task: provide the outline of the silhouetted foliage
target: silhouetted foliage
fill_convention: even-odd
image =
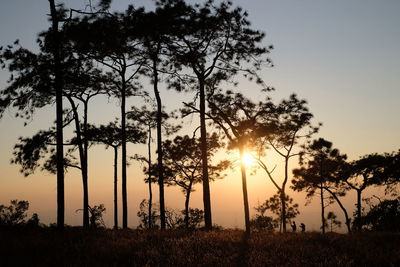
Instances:
[[[173,34],[171,43],[169,47],[173,54],[173,60],[184,67],[185,72],[188,68],[194,77],[188,80],[189,88],[194,89],[199,101],[199,106],[203,175],[203,197],[205,216],[205,224],[207,229],[212,229],[211,204],[208,173],[206,123],[206,99],[221,82],[231,80],[237,73],[242,71],[251,78],[256,77],[256,81],[262,83],[256,72],[264,62],[270,63],[269,59],[263,57],[269,50],[260,45],[264,34],[251,28],[245,11],[238,7],[234,8],[231,2],[222,2],[218,4],[211,0],[201,4],[190,5],[182,0],[162,0],[157,2],[159,7],[169,8],[174,7],[184,11],[184,15],[180,17],[175,24],[171,25]],[[170,86],[180,91],[184,89],[180,79],[170,80]]]
[[[271,111],[271,104],[268,97],[265,102],[261,102],[256,104],[239,93],[234,94],[232,91],[227,91],[225,94],[221,92],[216,93],[207,99],[210,111],[206,113],[207,117],[212,120],[216,127],[223,132],[225,136],[229,141],[228,148],[237,149],[239,153],[242,179],[242,185],[244,204],[245,222],[246,232],[250,233],[250,220],[247,190],[246,165],[243,162],[243,157],[248,147],[251,146],[251,140],[259,131],[259,123],[260,117],[267,117]],[[195,111],[199,111],[192,105],[186,104],[187,107]],[[185,110],[183,111],[187,113],[189,111]]]
[[[126,126],[126,98],[133,95],[139,95],[138,91],[141,87],[135,80],[141,72],[145,59],[142,55],[141,44],[137,37],[136,27],[140,26],[139,22],[144,10],[143,8],[136,9],[131,5],[124,13],[116,12],[112,13],[106,12],[99,12],[87,15],[80,13],[64,27],[69,40],[74,49],[89,58],[95,60],[103,65],[111,74],[114,79],[114,88],[113,93],[121,102],[121,119],[122,173],[122,225],[125,230],[128,224],[127,191],[127,156],[126,145],[127,141]],[[101,2],[100,8],[108,7],[109,3],[103,6]]]
[[[273,225],[276,227],[277,226],[282,227],[282,225],[280,221],[282,217],[282,207],[281,203],[282,203],[280,194],[278,193],[276,194],[275,194],[264,202],[256,207],[255,208],[258,213],[262,214],[262,215],[268,211],[277,216],[273,221]],[[286,193],[284,202],[285,204],[286,217],[285,215],[286,222],[284,223],[288,223],[293,219],[300,213],[298,209],[298,205],[297,203],[293,203],[293,198],[289,197]]]
[[[336,185],[336,181],[340,179],[343,169],[347,166],[345,161],[347,157],[346,155],[340,153],[338,149],[332,148],[332,143],[322,138],[320,138],[305,145],[300,153],[299,162],[300,168],[294,169],[293,171],[294,177],[292,181],[292,188],[296,191],[303,191],[308,192],[306,196],[309,200],[316,195],[319,196],[321,205],[321,225],[322,233],[325,233],[326,220],[325,215],[325,209],[328,205],[332,204],[334,200],[330,194],[326,195],[326,189]],[[345,185],[342,189],[346,189]]]
[[[189,211],[188,222],[185,221],[187,211],[183,210],[179,212],[175,210],[166,208],[166,225],[168,229],[175,229],[180,228],[193,229],[200,228],[204,220],[204,212],[201,210],[196,208],[194,209],[190,208]],[[139,223],[138,229],[160,229],[160,215],[159,205],[154,203],[152,204],[153,208],[151,217],[150,215],[149,217],[148,208],[149,201],[145,199],[140,203],[139,211],[136,213],[140,220],[140,225]],[[151,228],[149,228],[149,222],[151,219]]]
[[[27,225],[30,226],[39,226],[39,217],[35,212],[32,216],[28,221],[25,220],[27,216],[26,212],[29,208],[29,202],[24,200],[20,201],[16,200],[11,200],[9,206],[4,205],[0,205],[0,227],[11,227]]]
[[[300,154],[294,149],[318,131],[318,127],[312,125],[311,120],[313,116],[306,105],[307,101],[298,98],[294,93],[288,99],[284,99],[277,105],[272,104],[268,100],[265,104],[268,109],[272,110],[267,116],[261,117],[260,126],[258,132],[259,137],[254,142],[257,147],[258,155],[256,158],[258,164],[266,173],[269,178],[277,189],[281,199],[281,222],[283,232],[286,232],[286,207],[285,203],[286,195],[286,186],[289,179],[289,163],[292,158]],[[271,149],[284,159],[284,176],[280,185],[279,185],[273,172],[275,167],[271,169],[266,163],[266,149]]]
[[[388,160],[385,155],[373,154],[369,154],[357,160],[350,162],[346,171],[344,175],[346,175],[345,180],[346,183],[349,187],[357,192],[357,202],[356,206],[357,222],[359,222],[362,215],[362,193],[368,186],[380,184],[387,180],[388,168],[387,164]],[[359,224],[356,228],[359,230],[363,227]]]
[[[168,140],[163,143],[164,155],[165,177],[169,184],[179,185],[185,195],[185,224],[188,229],[190,227],[189,204],[191,192],[194,192],[194,184],[202,182],[202,173],[201,144],[200,140],[194,137],[192,138],[187,135],[183,136],[177,136],[172,140]],[[225,177],[222,173],[225,169],[229,167],[229,161],[225,160],[217,164],[208,166],[210,181]],[[207,137],[208,151],[207,149],[209,161],[213,157],[214,153],[221,148],[223,144],[219,140],[218,136],[215,133]]]
[[[374,231],[381,231],[400,232],[400,198],[380,201],[379,204],[373,205],[369,211],[359,219],[357,217],[355,222],[356,226],[361,225],[362,229]]]
[[[335,213],[333,212],[328,212],[326,220],[326,226],[329,227],[331,233],[332,232],[337,228],[340,228],[342,223],[340,222],[342,221],[337,220],[337,217]]]

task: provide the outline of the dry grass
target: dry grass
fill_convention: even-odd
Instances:
[[[400,235],[391,233],[370,233],[346,235],[336,234],[328,234],[324,236],[318,233],[294,234],[274,234],[254,233],[247,239],[241,231],[232,231],[228,230],[208,232],[200,231],[194,232],[178,231],[154,232],[130,231],[94,230],[88,231],[76,228],[72,228],[61,232],[49,229],[42,229],[30,230],[24,229],[16,230],[0,230],[0,266],[186,266],[289,266],[293,267],[302,266],[400,266]]]

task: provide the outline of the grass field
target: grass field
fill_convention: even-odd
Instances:
[[[24,229],[0,230],[0,266],[186,266],[289,266],[293,267],[302,266],[400,266],[400,235],[391,233],[367,233],[346,235],[340,234],[298,233],[278,234],[254,233],[247,239],[241,231],[229,230],[206,232],[201,231],[191,232],[186,231],[146,232],[141,231],[83,230],[76,227],[60,232],[50,229]]]

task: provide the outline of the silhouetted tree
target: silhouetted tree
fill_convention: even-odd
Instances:
[[[318,131],[318,127],[314,127],[311,123],[312,115],[306,106],[307,101],[298,99],[295,93],[286,100],[282,100],[280,104],[270,108],[272,110],[268,116],[260,117],[264,120],[260,122],[261,126],[258,134],[261,136],[255,142],[258,147],[258,155],[256,158],[258,165],[265,171],[269,178],[278,190],[281,198],[281,222],[283,232],[286,232],[286,208],[285,201],[286,187],[289,177],[289,160],[300,154],[295,150],[296,146],[300,145],[303,139],[309,139],[312,135]],[[271,148],[284,159],[284,175],[281,186],[277,184],[276,178],[272,174],[275,168],[271,169],[263,158],[266,149]],[[267,102],[266,105],[272,105]]]
[[[212,0],[207,1],[203,4],[189,5],[184,0],[162,0],[157,2],[160,7],[174,6],[184,11],[184,15],[172,25],[173,38],[169,48],[174,56],[174,60],[184,67],[184,71],[190,69],[195,79],[188,79],[194,84],[189,88],[194,88],[199,99],[200,130],[201,134],[202,150],[203,184],[203,197],[205,217],[205,225],[207,229],[212,229],[211,204],[208,173],[206,130],[206,99],[208,94],[212,94],[213,88],[222,81],[226,81],[236,74],[241,71],[261,82],[256,72],[265,61],[263,55],[269,51],[259,45],[265,34],[250,28],[250,23],[247,18],[247,13],[240,8],[232,8],[232,2],[222,2],[218,5]],[[179,90],[183,90],[180,81],[172,80],[170,85],[175,87]]]
[[[60,230],[64,227],[64,187],[63,158],[63,117],[62,96],[64,84],[63,77],[63,67],[61,63],[61,55],[62,51],[61,42],[61,37],[59,31],[59,22],[62,20],[65,13],[62,7],[57,10],[54,0],[49,0],[50,10],[50,14],[52,25],[48,33],[47,54],[51,59],[51,64],[46,66],[45,71],[53,77],[51,85],[44,88],[35,87],[39,84],[35,81],[26,88],[22,89],[20,85],[26,83],[26,77],[20,75],[14,79],[12,74],[9,81],[14,83],[1,92],[0,103],[0,116],[6,108],[12,106],[18,108],[17,116],[21,115],[27,117],[31,115],[36,108],[40,108],[52,102],[55,95],[56,109],[56,116],[57,166],[57,225]],[[20,72],[26,68],[25,64],[34,62],[36,55],[26,49],[20,48],[15,53],[11,50],[12,46],[8,46],[4,51],[2,47],[0,49],[0,62],[3,68],[5,68],[5,61],[12,60],[8,67],[10,71]],[[37,73],[44,72],[43,68],[38,68],[32,71]],[[23,94],[24,90],[36,91],[32,94]],[[18,45],[18,40],[13,44]],[[50,86],[51,90],[48,90]]]
[[[170,183],[180,186],[185,196],[184,222],[186,228],[190,228],[190,211],[189,207],[190,195],[194,190],[193,188],[194,184],[202,182],[202,169],[201,146],[200,140],[194,137],[192,138],[187,135],[174,137],[174,140],[168,140],[163,143],[164,151],[164,165],[167,170],[166,173],[166,178]],[[209,179],[212,181],[219,178],[223,178],[224,176],[221,172],[229,166],[229,161],[222,161],[215,165],[209,165]],[[209,160],[217,150],[221,148],[222,144],[219,142],[217,134],[215,133],[207,137]]]
[[[163,8],[158,7],[154,12],[147,12],[140,20],[141,24],[137,27],[138,37],[141,41],[143,45],[143,54],[146,59],[146,64],[144,64],[144,73],[149,76],[153,85],[153,91],[155,96],[157,109],[156,108],[155,119],[157,130],[157,167],[159,191],[161,228],[163,231],[166,227],[165,211],[164,188],[164,175],[162,138],[163,112],[162,100],[159,89],[160,73],[167,73],[167,70],[174,66],[174,62],[170,60],[168,47],[167,47],[170,42],[170,29],[172,24],[176,23],[176,16],[180,16],[175,12],[177,9],[165,7]],[[151,209],[151,204],[152,200],[150,198],[149,203],[149,209]],[[149,181],[149,185],[151,188],[151,184]],[[150,224],[148,228],[152,228]]]
[[[137,155],[133,158],[147,163],[147,167],[144,168],[144,172],[148,175],[145,179],[145,182],[148,183],[149,195],[149,201],[148,206],[149,210],[148,214],[152,214],[152,201],[153,197],[152,190],[152,183],[158,182],[160,181],[159,170],[159,161],[157,164],[157,171],[154,170],[154,165],[152,165],[151,155],[152,155],[151,147],[152,137],[152,129],[158,126],[158,122],[161,121],[162,122],[160,131],[164,129],[164,133],[168,136],[177,132],[182,126],[172,124],[167,121],[175,116],[172,114],[174,113],[168,114],[164,112],[161,113],[162,117],[161,120],[158,120],[158,109],[155,111],[149,111],[145,105],[140,109],[132,106],[131,111],[127,112],[127,117],[128,119],[141,124],[146,125],[148,137],[147,144],[148,152],[147,158],[142,156]],[[151,229],[152,227],[150,217],[149,218],[149,223],[148,228]],[[163,183],[169,183],[164,178],[164,174],[162,179]],[[164,166],[162,163],[163,173],[165,169]],[[163,199],[162,194],[161,194],[159,199]],[[147,171],[151,169],[153,171]],[[158,177],[157,181],[155,179]],[[158,133],[158,127],[157,130]]]
[[[62,77],[63,69],[61,63],[60,53],[59,22],[61,13],[56,10],[55,1],[53,0],[49,0],[52,25],[52,51],[54,62],[53,68],[54,80],[54,87],[56,95],[56,139],[57,143],[56,147],[57,163],[57,226],[60,230],[64,228],[64,163],[63,140],[63,108],[62,104],[63,82],[63,75]]]
[[[152,136],[152,129],[156,127],[155,114],[147,109],[145,105],[139,110],[133,106],[132,109],[135,115],[132,118],[129,111],[127,115],[128,119],[134,120],[146,125],[147,129],[147,137],[148,135],[147,142],[147,158],[138,156],[137,158],[147,163],[147,169],[149,170],[152,165],[152,152],[151,148]],[[152,172],[149,171],[147,176],[144,181],[148,183],[149,198],[148,203],[148,214],[153,214],[152,209],[153,200],[152,183],[156,182],[152,175]],[[148,229],[152,229],[152,217],[148,215]]]
[[[281,202],[282,204],[280,193],[279,195],[279,192],[268,199],[263,203],[258,205],[255,209],[259,214],[265,214],[265,212],[269,210],[272,214],[276,215],[277,217],[273,222],[275,226],[279,225],[280,229],[282,227],[282,223],[280,223],[282,216],[282,207]],[[286,214],[285,218],[286,220],[285,224],[286,223],[290,222],[290,220],[295,218],[299,213],[298,209],[298,205],[297,203],[293,203],[293,198],[289,197],[286,193],[284,202],[285,204],[285,208]]]
[[[26,212],[29,208],[29,202],[25,201],[11,200],[10,202],[10,206],[0,205],[0,227],[3,226],[12,226],[21,225],[25,223],[25,218],[27,217]]]
[[[340,228],[341,226],[341,221],[337,220],[337,217],[335,213],[333,212],[328,212],[327,217],[327,221],[326,225],[330,227],[330,232],[334,232],[333,231],[335,228],[336,227]]]
[[[121,135],[122,136],[121,128],[118,124],[118,121],[110,122],[110,123],[107,125],[101,125],[97,127],[93,125],[89,125],[85,136],[87,140],[96,143],[101,143],[106,145],[106,148],[112,147],[114,151],[114,228],[118,230],[118,176],[117,172],[118,160],[118,149],[122,143]],[[133,124],[126,124],[126,130],[127,142],[134,143],[144,143],[146,135],[145,131],[143,130],[141,126]]]
[[[139,211],[137,212],[137,216],[138,216],[140,220],[140,224],[138,226],[139,229],[155,229],[159,228],[159,220],[160,218],[158,213],[159,211],[157,204],[153,203],[150,205],[154,208],[153,209],[149,209],[149,201],[145,199],[143,199],[140,204],[139,207]]]
[[[340,154],[339,150],[332,148],[332,143],[322,138],[320,138],[304,146],[304,150],[300,152],[300,168],[293,170],[294,178],[292,181],[292,188],[297,191],[301,191],[305,190],[307,193],[307,197],[312,197],[316,194],[319,194],[321,201],[321,227],[324,234],[325,230],[325,218],[324,211],[326,206],[325,201],[324,192],[328,192],[328,203],[336,201],[344,213],[346,225],[349,232],[350,232],[350,219],[346,209],[340,200],[339,196],[344,196],[348,190],[348,186],[344,182],[346,178],[344,171],[347,165],[345,161],[347,157],[345,154]]]
[[[379,201],[379,204],[373,205],[369,211],[365,215],[361,217],[361,222],[357,225],[362,225],[365,229],[375,231],[385,231],[400,232],[400,198],[395,198],[397,199]]]
[[[8,68],[12,73],[8,87],[1,92],[3,108],[10,106],[18,107],[19,111],[26,111],[23,116],[30,118],[35,109],[53,103],[56,96],[55,88],[56,80],[53,74],[54,57],[51,53],[53,44],[53,33],[50,31],[39,34],[38,42],[40,49],[40,53],[34,53],[21,47],[7,48],[1,56],[8,64]],[[105,87],[110,86],[109,75],[105,75],[99,70],[95,68],[90,60],[83,59],[77,54],[73,52],[67,42],[58,45],[62,51],[59,56],[62,62],[63,76],[63,85],[62,96],[66,98],[70,104],[72,117],[75,127],[75,142],[79,153],[80,169],[82,175],[83,189],[83,223],[84,227],[89,227],[89,213],[88,208],[89,203],[88,188],[88,144],[82,137],[87,129],[89,101],[95,96],[101,94],[106,93]],[[79,103],[83,104],[81,120],[78,109]],[[65,39],[63,32],[58,32],[59,37]],[[16,115],[21,116],[20,112]]]
[[[135,9],[132,5],[123,13],[119,13],[99,12],[87,15],[82,15],[72,20],[64,27],[68,37],[74,48],[87,57],[97,61],[110,71],[115,78],[114,83],[115,88],[114,93],[121,101],[121,122],[122,134],[121,138],[122,156],[122,221],[123,229],[127,228],[128,222],[127,195],[127,174],[126,170],[127,164],[126,137],[126,98],[137,93],[139,86],[135,81],[141,71],[145,60],[142,55],[141,47],[141,43],[137,38],[135,31],[138,20],[142,15],[144,11],[143,9]]]
[[[246,233],[250,233],[250,220],[248,200],[246,174],[246,167],[243,161],[243,158],[248,146],[250,146],[249,139],[254,136],[258,130],[257,121],[259,117],[266,116],[270,111],[270,106],[264,103],[255,104],[250,99],[246,98],[241,94],[235,94],[231,91],[227,91],[226,93],[216,93],[208,98],[209,112],[206,113],[206,116],[213,121],[217,128],[221,129],[229,141],[229,148],[234,149],[238,149],[240,158],[244,207]],[[190,104],[186,104],[186,106],[195,111],[199,112],[200,111]]]
[[[325,195],[324,187],[329,187],[329,183],[332,183],[340,173],[346,165],[345,161],[347,157],[341,154],[338,149],[332,148],[332,143],[322,138],[320,138],[304,146],[303,150],[300,153],[299,162],[300,168],[294,169],[293,171],[294,177],[292,181],[292,188],[297,191],[307,191],[307,198],[311,199],[311,198],[319,194],[321,206],[321,225],[322,233],[325,233],[326,220],[325,217],[325,208],[332,203],[332,198]]]
[[[357,222],[360,223],[362,214],[362,193],[367,187],[372,185],[376,185],[385,180],[385,175],[387,172],[386,168],[387,168],[386,164],[387,160],[385,155],[373,154],[363,156],[363,157],[350,163],[347,170],[345,180],[344,180],[349,187],[357,192],[357,202],[356,206]],[[359,231],[361,230],[362,226],[360,224],[356,226]]]
[[[257,212],[257,214],[250,220],[250,224],[252,231],[262,231],[273,232],[276,227],[278,227],[278,223],[271,217],[266,215],[265,212],[266,214],[267,209],[265,209],[261,206],[260,205],[254,208]]]

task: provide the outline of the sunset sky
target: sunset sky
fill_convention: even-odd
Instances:
[[[316,137],[324,137],[352,159],[371,153],[391,152],[400,148],[400,51],[400,1],[350,0],[323,1],[311,0],[233,0],[234,5],[247,9],[253,28],[266,32],[265,44],[275,46],[270,56],[276,67],[263,69],[261,75],[268,85],[273,86],[276,90],[269,94],[276,102],[294,93],[308,101],[315,123],[322,122],[323,126]],[[31,204],[29,213],[36,212],[44,223],[56,222],[56,180],[54,175],[38,171],[35,175],[26,178],[18,172],[20,166],[10,165],[12,149],[19,136],[30,136],[40,129],[48,129],[55,118],[55,106],[37,111],[33,119],[24,127],[24,120],[13,118],[14,110],[6,111],[0,122],[0,204],[7,204],[11,199],[28,200]],[[22,46],[35,50],[37,33],[49,27],[48,17],[49,7],[47,0],[0,0],[0,46],[11,44],[18,38]],[[237,163],[225,179],[211,183],[213,222],[226,227],[244,227],[241,180],[239,167]],[[89,196],[91,205],[106,204],[105,223],[112,227],[113,175],[113,152],[99,145],[89,150]],[[136,214],[140,201],[147,197],[147,186],[143,181],[142,166],[133,161],[128,170],[129,227],[137,227],[138,221]],[[66,175],[66,224],[80,225],[82,214],[74,212],[81,208],[82,188],[80,173],[71,169]],[[275,193],[275,188],[260,169],[255,176],[248,176],[248,189],[251,214],[255,213],[253,207]],[[319,202],[315,198],[310,205],[305,206],[305,194],[288,192],[300,206],[300,213],[295,222],[304,222],[309,230],[318,230],[320,225]],[[89,120],[93,123],[107,123],[118,116],[118,102],[98,97],[90,108]],[[180,109],[182,101],[192,99],[193,94],[178,94],[163,87],[161,93],[167,110]],[[166,206],[181,210],[184,206],[183,195],[178,188],[166,188]],[[255,85],[243,81],[236,90],[255,100],[259,100],[267,96]],[[151,8],[150,1],[114,0],[113,9],[124,10],[130,3]],[[197,185],[191,201],[191,207],[202,208],[201,185]],[[184,121],[184,126],[187,130],[179,133],[185,135],[198,125],[198,117],[193,117]],[[146,154],[145,145],[128,145],[128,155]],[[277,175],[282,173],[283,161],[271,152],[269,160],[271,166],[278,165]],[[350,192],[345,202],[348,212],[353,213],[356,197],[354,192]],[[81,10],[89,0],[69,0],[66,6]],[[0,89],[7,85],[8,72],[0,70]],[[343,222],[343,215],[334,203],[327,208],[334,211]],[[142,106],[139,99],[131,99],[130,105]],[[227,157],[234,161],[238,156],[232,151]],[[382,190],[373,189],[368,194],[382,194]],[[298,159],[293,159],[290,167],[296,167]],[[217,159],[221,160],[226,153],[218,153]]]

